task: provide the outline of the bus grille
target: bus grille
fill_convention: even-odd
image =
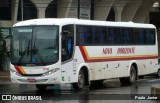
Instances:
[[[40,82],[43,83],[47,81],[49,79],[42,79],[40,80],[35,80],[37,81],[32,83],[34,83],[39,82],[40,84]],[[25,79],[16,79],[20,82],[27,83],[29,82]]]

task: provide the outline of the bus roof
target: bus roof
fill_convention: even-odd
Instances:
[[[155,26],[151,24],[136,23],[130,22],[117,22],[103,21],[91,20],[87,20],[72,18],[46,18],[42,19],[34,19],[23,21],[20,22],[13,25],[13,27],[22,26],[26,26],[41,25],[61,25],[59,26],[64,25],[71,24],[84,25],[88,25],[103,26],[108,26],[123,27],[129,27],[144,28],[155,28]]]

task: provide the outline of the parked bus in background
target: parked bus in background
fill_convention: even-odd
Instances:
[[[11,62],[10,66],[11,80],[14,83],[31,84],[35,84],[38,89],[45,89],[47,85],[54,84],[71,83],[75,89],[81,89],[85,86],[89,86],[93,83],[102,83],[104,80],[112,78],[119,78],[121,83],[128,83],[133,84],[138,78],[138,76],[142,76],[156,72],[158,63],[157,35],[155,26],[148,24],[141,24],[130,22],[109,22],[105,21],[83,20],[68,18],[59,18],[55,19],[38,19],[23,21],[18,23],[13,26],[13,33],[11,43]]]

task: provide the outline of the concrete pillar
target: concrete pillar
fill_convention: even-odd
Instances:
[[[74,0],[56,0],[58,1],[58,7],[57,5],[58,9],[58,12],[57,10],[58,15],[57,13],[58,18],[61,18],[68,17],[70,6],[71,8],[72,1],[74,2]],[[78,12],[78,11],[77,10],[77,12]]]
[[[115,21],[121,21],[121,16],[123,8],[124,7],[117,7],[116,10],[114,8],[115,12]]]
[[[31,0],[35,5],[37,8],[38,16],[36,17],[41,18],[45,18],[45,11],[47,7],[52,0]]]
[[[70,7],[69,6],[67,17],[70,18],[78,18],[78,0],[72,0],[69,5]]]
[[[12,19],[11,17],[12,21],[12,24],[15,24],[17,22],[18,8],[19,0],[12,0],[11,3],[12,1],[12,5],[11,9],[12,8],[11,13],[12,17],[11,15]]]
[[[144,23],[149,23],[149,13],[148,16],[145,18]]]
[[[125,6],[128,1],[129,0],[122,0],[124,1],[118,0],[113,1],[115,2],[113,6],[115,13],[115,21],[121,21],[122,17],[122,12]]]
[[[101,20],[106,21],[106,19],[112,6],[114,2],[114,0],[95,0],[94,5],[94,19],[97,20]]]
[[[149,14],[148,14],[144,22],[145,23],[149,23]]]
[[[144,23],[146,19],[149,15],[149,13],[154,3],[154,0],[143,0],[142,4],[137,11],[136,15],[134,16],[133,21],[134,22]]]
[[[122,21],[132,21],[136,13],[139,8],[140,4],[141,6],[142,0],[128,0],[128,2],[124,8],[122,14]]]
[[[38,18],[45,18],[45,12],[46,8],[37,8],[38,10]]]

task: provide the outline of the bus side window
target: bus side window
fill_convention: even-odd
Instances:
[[[146,40],[146,44],[150,45],[154,45],[155,43],[155,30],[153,29],[145,29]]]
[[[145,40],[144,29],[139,29],[139,34],[140,38],[139,36],[140,42],[140,44],[143,45],[145,44]]]
[[[114,44],[118,44],[117,45],[121,44],[121,35],[120,28],[116,27],[114,29]]]
[[[110,45],[114,45],[114,29],[111,27],[109,27],[108,30],[109,30],[108,37],[109,38],[107,38]]]
[[[155,45],[155,30],[153,29],[150,30],[150,37],[151,35],[150,39],[151,37],[150,41],[151,45]]]
[[[105,33],[104,35],[105,31],[104,29],[106,28],[98,26],[96,27],[97,26],[92,26],[92,44],[97,45],[103,45],[104,41],[104,37]]]
[[[129,45],[130,44],[130,40],[128,30],[128,28],[121,28],[122,41],[122,44],[125,45]]]

